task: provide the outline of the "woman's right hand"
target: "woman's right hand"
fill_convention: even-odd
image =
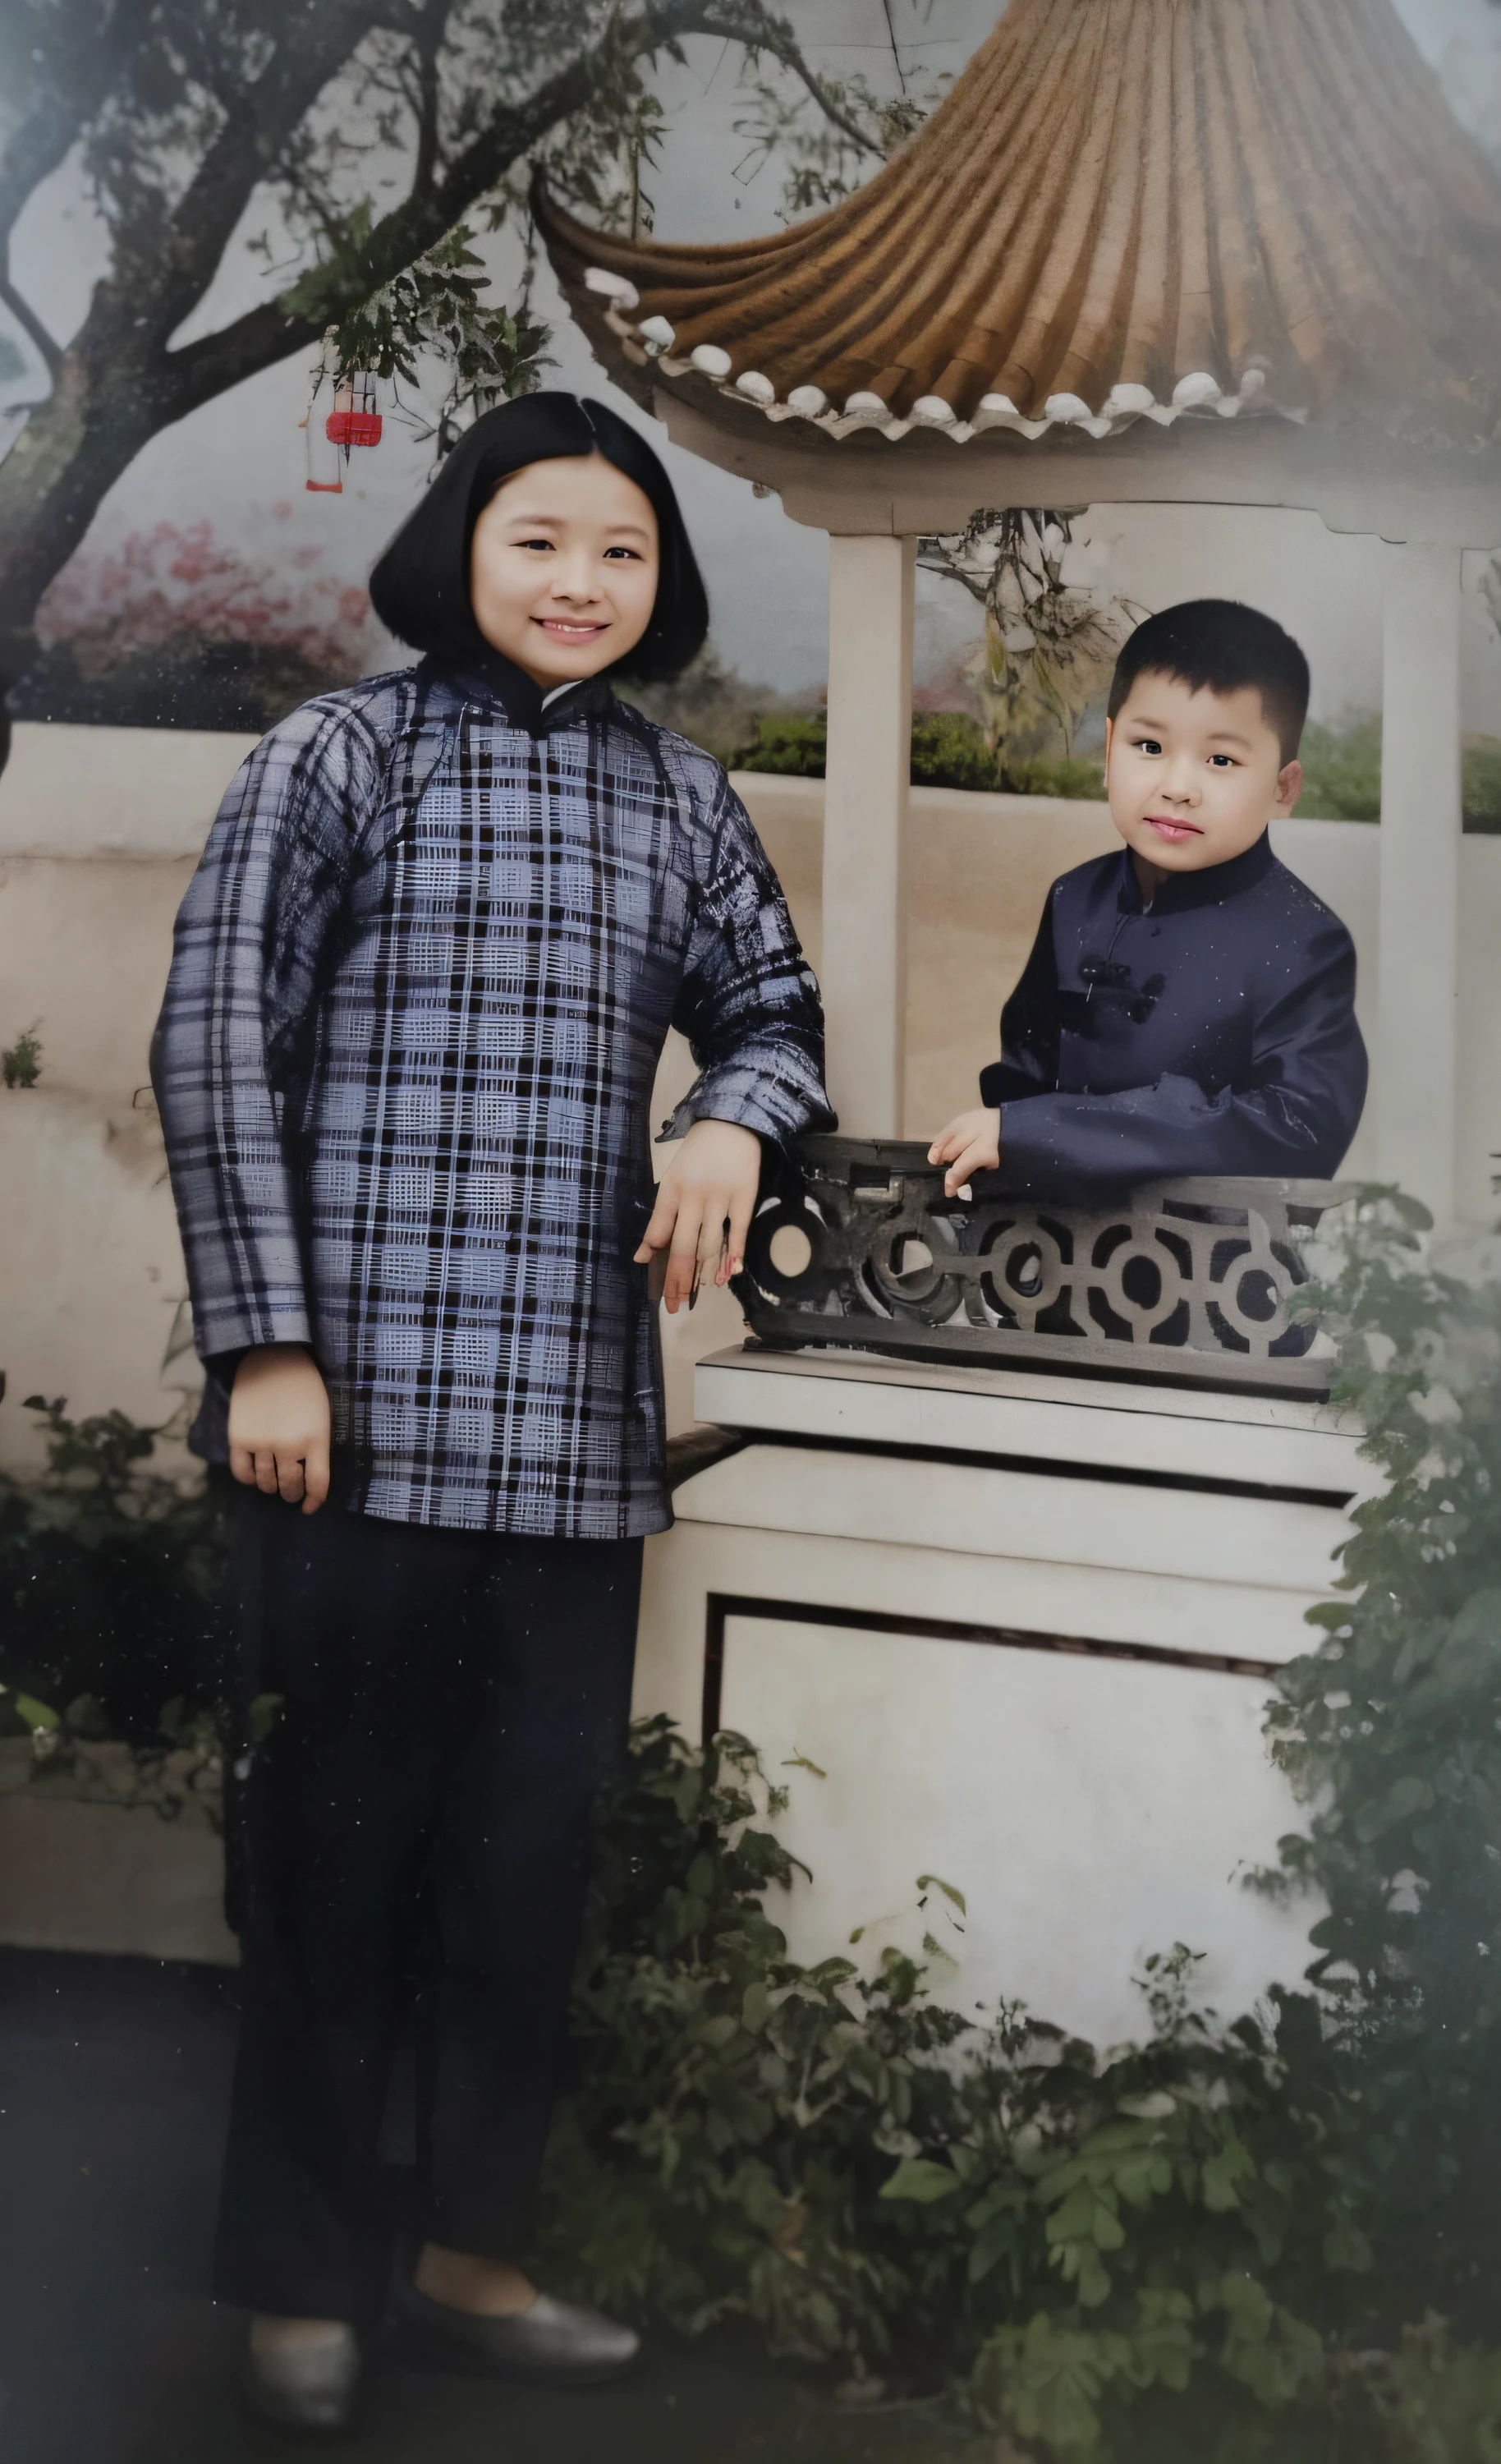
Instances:
[[[314,1513],[327,1499],[330,1482],[331,1408],[324,1380],[309,1351],[301,1344],[275,1344],[249,1350],[239,1363],[230,1398],[228,1418],[229,1467],[235,1480]]]

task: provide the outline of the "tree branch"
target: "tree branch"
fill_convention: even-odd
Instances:
[[[446,16],[445,0],[431,0],[411,41],[415,56],[416,93],[413,105],[417,130],[417,149],[410,192],[421,195],[430,192],[434,185],[439,157],[439,57]]]
[[[15,129],[0,162],[0,244],[6,243],[29,198],[65,157],[84,123],[77,110],[65,110],[53,96],[44,104],[33,110]]]
[[[27,335],[41,357],[50,376],[55,380],[62,357],[62,349],[11,280],[8,274],[0,275],[0,301]]]
[[[723,34],[750,48],[770,52],[801,81],[825,117],[861,152],[881,157],[882,149],[879,142],[836,101],[806,59],[789,21],[768,17],[758,6],[749,14],[742,9],[731,6],[708,10],[713,22],[692,30]],[[750,32],[751,23],[759,24],[759,32]]]
[[[171,259],[162,289],[159,332],[163,345],[206,291],[254,187],[274,173],[278,158],[322,90],[369,33],[392,20],[391,0],[319,0],[305,15],[306,33],[294,49],[282,43],[270,64],[228,115],[185,189],[170,217]]]
[[[167,355],[166,363],[182,399],[180,415],[314,341],[440,240],[543,137],[586,104],[598,70],[595,54],[577,55],[519,104],[502,106],[449,165],[444,179],[422,194],[414,190],[374,227],[359,249],[334,258],[273,301],[263,303],[221,329]],[[648,0],[638,15],[616,25],[614,45],[628,56],[650,56],[680,37],[696,33],[726,36],[750,48],[770,51],[798,75],[819,106],[864,152],[881,152],[871,137],[833,101],[802,56],[790,27],[750,1]]]
[[[317,269],[277,300],[262,303],[227,326],[168,355],[189,408],[311,341],[440,240],[533,143],[587,102],[594,74],[593,59],[581,55],[548,80],[522,105],[502,107],[452,165],[443,181],[423,193],[413,192],[376,225],[359,247]],[[701,12],[701,0],[666,0],[637,21],[643,33],[633,49],[656,48],[676,30],[669,21]]]

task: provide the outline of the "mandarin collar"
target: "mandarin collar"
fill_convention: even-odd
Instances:
[[[1275,860],[1271,844],[1269,828],[1252,845],[1235,857],[1198,871],[1167,875],[1159,888],[1149,910],[1145,907],[1130,847],[1122,847],[1117,896],[1118,911],[1123,913],[1150,913],[1155,917],[1220,904],[1251,888],[1264,877]]]
[[[502,712],[509,723],[534,738],[544,737],[585,716],[602,715],[615,706],[615,696],[605,674],[595,675],[558,689],[541,687],[501,652],[489,650],[485,656],[457,661],[427,657],[420,664],[424,678],[446,682],[468,700]]]

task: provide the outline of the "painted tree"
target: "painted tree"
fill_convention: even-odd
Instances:
[[[539,165],[565,200],[602,222],[642,214],[641,177],[663,130],[650,76],[690,34],[716,36],[738,51],[748,78],[750,143],[799,145],[831,194],[892,137],[871,94],[818,79],[787,25],[759,0],[10,0],[0,15],[0,300],[47,372],[0,467],[0,695],[32,663],[37,601],[81,540],[102,498],[150,438],[233,386],[331,333],[333,367],[411,375],[421,352],[446,363],[450,418],[534,384],[544,333],[520,310],[489,304],[472,237],[523,210],[529,179]],[[29,201],[70,157],[77,161],[108,231],[109,260],[76,332],[62,336],[11,278],[10,239]],[[247,248],[262,257],[266,296],[210,331],[191,331],[224,273]]]
[[[918,555],[924,567],[958,582],[984,609],[984,635],[969,671],[984,711],[987,738],[993,752],[1035,728],[1039,721],[1056,728],[1067,754],[1082,713],[1107,683],[1120,644],[1147,611],[1132,600],[1071,587],[1062,581],[1063,559],[1074,535],[1069,513],[1043,509],[994,510],[982,507],[960,533],[923,539]]]

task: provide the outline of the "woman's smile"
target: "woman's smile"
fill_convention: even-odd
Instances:
[[[657,517],[643,490],[597,451],[527,465],[499,485],[475,522],[470,552],[470,586],[475,621],[485,639],[546,688],[582,679],[628,657],[649,627],[661,574]]]

